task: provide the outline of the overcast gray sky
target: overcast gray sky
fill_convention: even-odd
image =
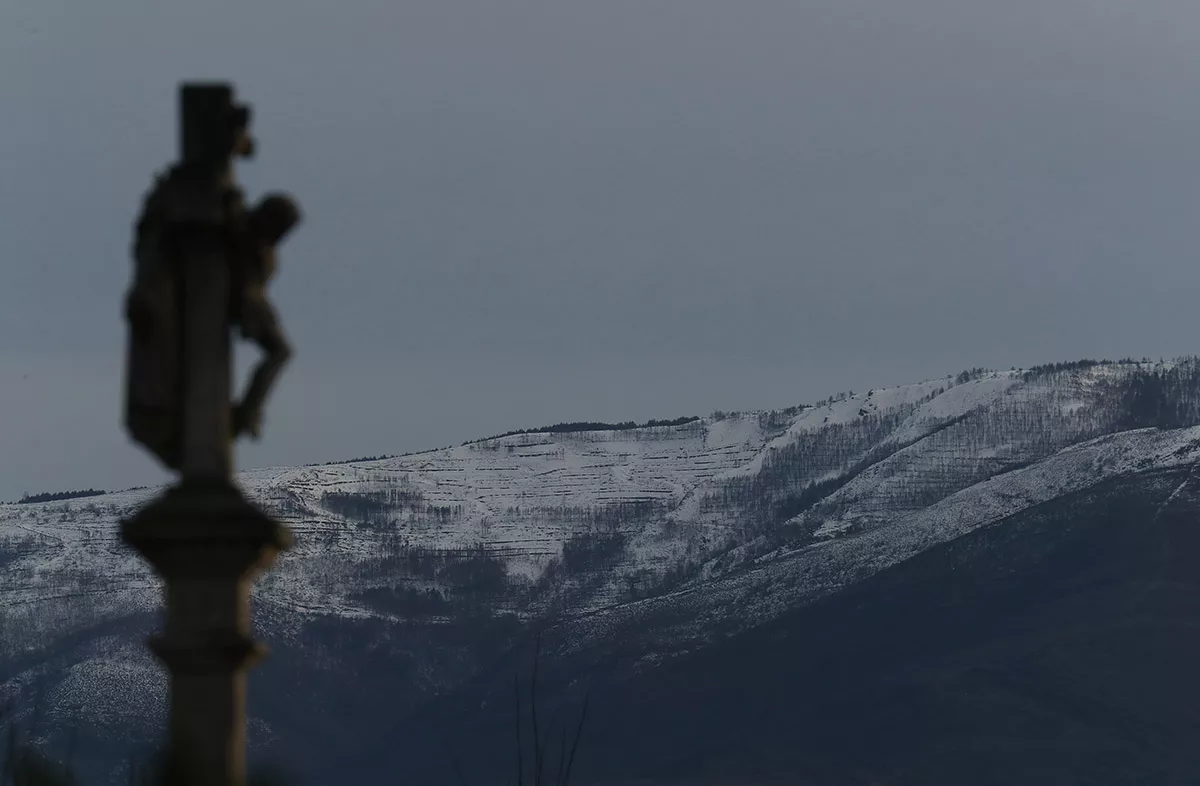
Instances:
[[[1200,181],[1200,7],[1190,0],[1008,0],[988,3],[957,0],[605,0],[598,2],[491,0],[283,0],[216,2],[6,0],[0,20],[0,223],[4,259],[0,269],[0,500],[35,491],[155,483],[165,477],[122,433],[119,417],[125,331],[119,312],[130,274],[129,227],[152,175],[175,156],[177,82],[228,78],[254,109],[260,157],[239,167],[250,196],[279,187],[298,196],[308,220],[287,243],[274,296],[298,352],[268,409],[265,440],[239,449],[239,465],[292,464],[436,447],[505,430],[573,419],[637,419],[800,404],[838,391],[912,382],[977,365],[1003,368],[1092,356],[1168,356],[1196,352]]]

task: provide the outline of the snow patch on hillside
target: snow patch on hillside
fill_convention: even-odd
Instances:
[[[621,562],[597,577],[594,595],[578,609],[581,614],[618,601],[627,578],[659,574],[721,548],[731,548],[728,569],[757,558],[772,544],[764,536],[742,542],[739,510],[701,512],[703,495],[729,481],[756,475],[768,455],[832,426],[912,410],[875,448],[895,450],[794,520],[828,544],[806,546],[821,555],[857,554],[844,544],[871,543],[883,553],[908,553],[886,547],[890,533],[904,533],[951,502],[963,484],[986,490],[989,475],[1044,458],[1030,441],[1036,434],[978,442],[954,430],[954,422],[969,415],[1027,407],[1056,413],[1053,425],[1064,444],[1084,438],[1083,417],[1105,405],[1110,386],[1136,366],[1096,367],[1027,383],[1018,371],[988,373],[958,385],[946,378],[860,394],[827,404],[773,413],[755,412],[700,420],[679,426],[613,431],[519,434],[407,456],[326,466],[259,468],[238,473],[237,480],[250,497],[271,508],[293,530],[296,545],[254,589],[260,615],[283,627],[298,616],[389,617],[360,599],[364,587],[403,580],[401,568],[387,561],[399,546],[430,551],[481,549],[503,561],[511,578],[532,584],[563,554],[564,545],[588,530],[588,517],[624,505],[640,505],[649,511],[640,518],[616,521],[625,544]],[[161,585],[143,561],[119,541],[118,523],[162,491],[141,489],[57,502],[0,505],[0,622],[22,631],[22,641],[0,642],[0,656],[48,644],[57,636],[106,619],[157,609]],[[356,518],[340,501],[399,491],[411,496],[412,505],[395,507],[384,526]],[[1153,464],[1160,458],[1101,450],[1104,439],[1066,450],[1060,456],[1086,455],[1096,479],[1132,462]],[[932,476],[945,478],[951,497],[915,511],[898,502],[897,489]],[[1109,438],[1123,445],[1147,447],[1157,439],[1126,434]],[[846,469],[823,469],[798,483],[841,478]],[[1045,482],[1042,494],[1073,487]],[[964,526],[977,522],[963,510]]]

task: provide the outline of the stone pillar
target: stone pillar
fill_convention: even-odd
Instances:
[[[181,481],[122,525],[122,538],[151,564],[165,583],[165,628],[148,643],[170,674],[169,753],[171,783],[201,786],[241,786],[245,779],[245,672],[265,650],[251,638],[250,583],[291,542],[288,530],[245,499],[232,481],[231,366],[226,225],[231,198],[241,200],[232,180],[232,154],[249,151],[249,141],[233,139],[236,112],[230,87],[223,85],[184,85],[181,91],[181,186],[171,193],[171,227],[177,240],[180,292],[181,344],[179,348],[182,395],[178,410],[182,446]]]
[[[291,545],[289,531],[249,502],[229,481],[184,481],[122,524],[122,535],[164,578],[166,602],[165,630],[148,643],[170,673],[169,743],[173,761],[173,782],[208,786],[241,786],[245,776],[245,671],[266,651],[251,638],[250,587],[255,575],[267,568],[277,553]]]

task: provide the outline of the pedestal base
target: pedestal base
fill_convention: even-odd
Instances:
[[[266,650],[251,638],[250,583],[291,541],[290,532],[248,501],[231,482],[185,482],[169,490],[121,526],[122,538],[151,564],[165,581],[166,619],[163,634],[150,639],[149,646],[171,674],[170,740],[173,780],[208,786],[239,786],[244,782],[245,672]]]

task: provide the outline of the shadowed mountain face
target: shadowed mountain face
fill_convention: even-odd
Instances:
[[[614,757],[594,767],[614,775],[632,766],[663,772],[782,772],[812,783],[1017,784],[1196,782],[1200,777],[1197,659],[1200,654],[1200,584],[1195,567],[1200,551],[1196,481],[1180,470],[1113,483],[1056,500],[913,558],[844,592],[608,692],[598,705],[594,744]],[[1164,508],[1164,501],[1184,482],[1191,484]]]
[[[634,674],[613,663],[606,674],[589,671],[592,694],[587,732],[575,769],[581,783],[742,784],[1119,784],[1200,782],[1200,682],[1194,674],[1200,655],[1200,482],[1190,467],[1129,477],[1054,500],[922,553],[838,594],[699,651]],[[511,676],[499,672],[492,683],[476,683],[438,711],[440,718],[471,719],[439,731],[447,739],[458,740],[468,782],[488,783],[487,773],[515,771]],[[579,679],[584,670],[567,661],[541,674],[545,717],[579,704],[579,690],[564,687],[564,677]],[[429,739],[433,760],[414,782],[456,783]],[[422,739],[421,723],[395,732],[397,739]],[[506,708],[490,716],[480,706]]]
[[[239,483],[294,528],[298,544],[256,588],[256,626],[273,654],[250,678],[251,758],[283,761],[302,784],[351,779],[476,786],[516,775],[515,704],[523,702],[526,777],[533,762],[528,696],[533,630],[544,630],[538,681],[540,732],[551,734],[551,784],[563,729],[571,731],[589,689],[589,714],[573,776],[581,784],[923,784],[1200,783],[1200,763],[1190,752],[1196,729],[1195,635],[1196,465],[1200,460],[1200,363],[1190,360],[1167,364],[1073,364],[1022,372],[978,372],[768,413],[737,413],[644,428],[515,434],[415,456],[241,473]],[[43,715],[43,738],[63,752],[72,722],[80,727],[75,750],[88,775],[120,779],[124,756],[148,745],[162,725],[166,683],[141,643],[157,626],[158,581],[116,538],[117,521],[154,495],[155,490],[0,506],[0,676],[26,724]]]

